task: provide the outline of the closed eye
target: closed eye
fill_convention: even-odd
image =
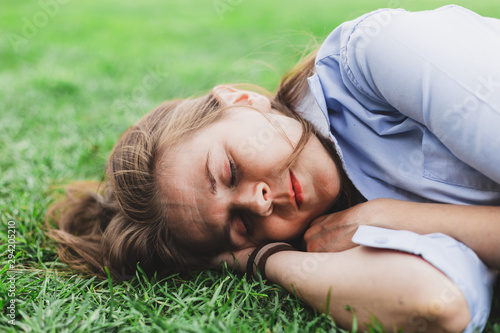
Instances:
[[[242,222],[245,227],[247,235],[250,235],[252,227],[251,229],[251,227],[252,225],[248,219],[248,217],[241,213],[240,214],[239,212],[238,217]]]
[[[236,165],[232,159],[230,157],[229,159],[229,163],[231,174],[231,179],[230,181],[231,187],[234,187],[236,183],[237,173],[237,169]]]

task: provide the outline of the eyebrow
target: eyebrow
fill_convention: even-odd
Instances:
[[[206,162],[205,167],[205,175],[210,184],[210,191],[212,194],[216,194],[217,192],[217,185],[216,180],[211,171],[209,166],[210,156],[210,149],[207,154]]]

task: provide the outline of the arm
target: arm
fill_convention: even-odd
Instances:
[[[472,249],[489,267],[500,269],[500,228],[500,207],[435,204],[428,204],[386,199],[379,199],[374,202],[375,208],[381,213],[372,221],[372,225],[388,228],[410,230],[422,234],[437,232],[446,234],[462,242]]]
[[[353,310],[360,326],[364,329],[374,315],[388,330],[399,329],[406,331],[447,332],[462,332],[470,320],[467,304],[463,296],[446,276],[419,257],[394,251],[374,249],[362,246],[339,253],[323,253],[281,252],[271,256],[266,264],[266,273],[269,280],[279,284],[302,299],[311,306],[324,313],[327,308],[329,313],[340,326],[347,328],[351,327],[353,318],[352,313],[344,307],[349,305]],[[452,290],[457,291],[441,306],[434,306],[442,301],[444,295]]]
[[[388,199],[376,199],[355,206],[347,210],[322,217],[314,221],[304,236],[308,251],[339,251],[355,246],[351,241],[352,236],[359,225],[370,225],[392,229],[409,230],[422,234],[426,234],[438,232],[446,234],[462,242],[472,249],[487,265],[493,268],[500,268],[500,244],[498,240],[500,236],[500,207],[419,203]]]
[[[396,251],[377,249],[362,246],[338,253],[313,253],[293,251],[278,252],[270,256],[265,267],[266,275],[269,280],[282,286],[320,312],[328,312],[340,326],[347,328],[352,327],[353,315],[345,306],[352,307],[359,326],[366,328],[374,315],[389,331],[400,329],[407,331],[444,332],[462,332],[470,321],[470,315],[466,301],[463,295],[451,280],[427,262],[416,256]],[[250,249],[235,253],[240,267],[245,267]],[[223,259],[234,266],[233,256],[227,256]]]

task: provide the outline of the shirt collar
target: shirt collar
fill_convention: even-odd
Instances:
[[[304,97],[296,108],[296,111],[305,119],[312,123],[318,131],[320,133],[325,137],[329,137],[329,130],[330,124],[328,116],[326,104],[320,83],[318,75],[315,74],[308,79],[309,87]]]

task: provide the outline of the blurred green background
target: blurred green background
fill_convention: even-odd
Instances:
[[[51,195],[60,184],[77,179],[101,179],[106,158],[118,136],[141,116],[164,100],[204,93],[218,83],[254,83],[273,91],[280,78],[303,54],[305,49],[320,43],[338,24],[372,10],[388,7],[415,10],[433,9],[450,3],[445,1],[415,0],[310,0],[306,1],[276,0],[147,0],[141,1],[119,0],[66,0],[16,1],[0,0],[0,170],[1,254],[5,264],[8,252],[4,240],[7,236],[7,222],[11,220],[16,222],[16,271],[24,277],[17,281],[18,317],[22,330],[42,331],[57,324],[54,313],[47,314],[47,296],[41,298],[40,293],[48,293],[47,284],[52,286],[52,301],[62,297],[57,287],[67,282],[71,273],[61,274],[65,267],[57,263],[53,244],[45,239],[42,228],[45,212],[52,199]],[[454,2],[473,10],[482,15],[500,18],[500,0],[459,0]],[[6,266],[2,266],[0,328],[16,329],[6,324]],[[72,302],[70,293],[65,296],[68,310]],[[109,328],[95,324],[90,330]],[[108,307],[107,301],[95,306]],[[83,281],[74,287],[82,289]]]

